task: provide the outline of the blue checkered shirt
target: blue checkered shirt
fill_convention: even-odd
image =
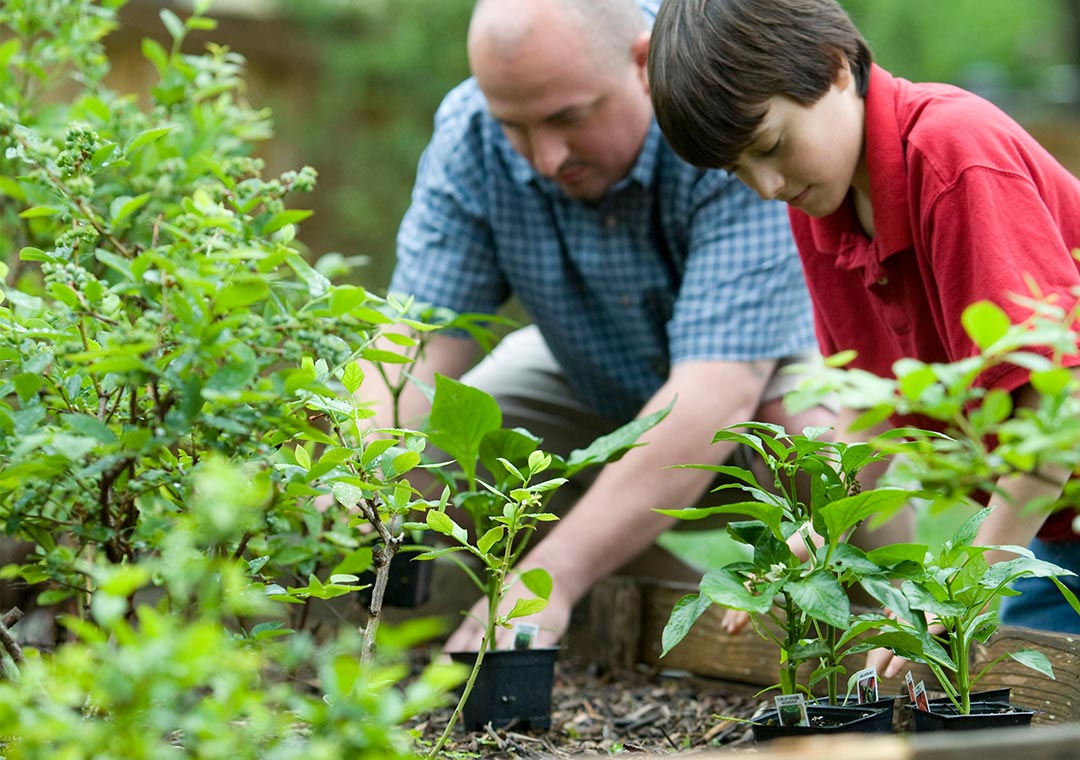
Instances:
[[[570,199],[511,148],[473,79],[450,91],[436,114],[434,136],[422,156],[411,203],[398,233],[396,266],[389,289],[460,312],[492,313],[515,294],[539,329],[579,397],[598,412],[617,420],[631,419],[667,379],[671,364],[695,360],[746,361],[779,358],[816,348],[809,298],[782,202],[762,202],[730,174],[696,169],[678,158],[663,139],[654,121],[633,170],[596,205]]]

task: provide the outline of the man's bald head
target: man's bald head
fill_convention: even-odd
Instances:
[[[624,66],[630,59],[632,43],[648,26],[636,0],[478,0],[473,12],[468,39],[470,59],[478,53],[508,59],[514,56],[538,34],[546,34],[552,31],[552,18],[559,19],[561,27],[579,35],[592,62],[599,67],[611,68]]]

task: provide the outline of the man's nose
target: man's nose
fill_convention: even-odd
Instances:
[[[530,136],[530,156],[532,164],[539,174],[548,178],[553,178],[569,156],[569,151],[564,140],[558,134],[545,130],[536,130]]]

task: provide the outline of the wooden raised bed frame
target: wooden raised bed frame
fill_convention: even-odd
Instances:
[[[1049,679],[1011,660],[1000,662],[979,682],[979,689],[1011,687],[1014,702],[1038,710],[1033,723],[1042,727],[941,734],[871,737],[856,735],[836,737],[812,737],[764,746],[754,755],[758,760],[801,758],[812,760],[980,760],[1022,757],[1026,760],[1061,760],[1080,757],[1080,637],[1002,626],[985,646],[978,646],[973,656],[976,668],[1007,651],[1033,647],[1045,653],[1053,665],[1056,680]],[[588,624],[571,630],[569,647],[578,654],[616,672],[644,664],[731,683],[734,689],[769,686],[779,681],[776,647],[757,636],[749,627],[732,636],[721,629],[722,610],[715,606],[706,611],[682,642],[661,659],[661,634],[676,600],[697,590],[695,585],[615,577],[598,584],[590,596]],[[881,680],[881,695],[905,693],[903,677]],[[931,684],[935,679],[925,666],[912,665],[914,676]],[[864,666],[861,655],[845,665],[851,673]],[[705,758],[730,757],[731,753],[722,751],[694,756]]]

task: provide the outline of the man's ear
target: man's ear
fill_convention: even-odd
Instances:
[[[633,63],[637,68],[637,72],[646,93],[649,94],[649,87],[647,71],[647,65],[650,40],[650,32],[643,30],[633,41],[631,47],[631,52]]]

